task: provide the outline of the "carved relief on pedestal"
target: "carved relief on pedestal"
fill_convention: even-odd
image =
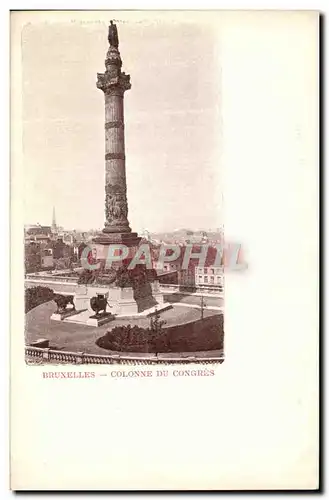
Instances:
[[[107,225],[113,226],[120,225],[129,225],[128,220],[127,222],[128,210],[127,201],[125,188],[118,185],[112,185],[108,184],[106,187],[106,192],[105,213],[106,217]]]

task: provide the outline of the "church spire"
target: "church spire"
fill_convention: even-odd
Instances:
[[[55,207],[53,207],[52,223],[52,232],[56,232],[57,230],[56,220]]]

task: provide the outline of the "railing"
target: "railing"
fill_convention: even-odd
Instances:
[[[161,290],[164,292],[200,293],[199,294],[205,293],[217,295],[223,292],[223,287],[220,285],[193,285],[171,284],[160,283],[159,285]],[[25,279],[26,283],[35,283],[40,281],[51,284],[58,283],[66,283],[74,285],[78,285],[79,277],[70,277],[51,275],[46,276],[44,275],[38,275],[26,274]],[[96,286],[102,288],[108,288],[109,284],[96,283],[98,284],[89,284],[92,286]]]
[[[48,276],[42,275],[35,275],[27,274],[24,279],[28,282],[44,281],[45,282],[61,282],[70,283],[74,284],[78,282],[79,278],[80,277],[73,276],[69,277],[67,276],[53,275],[49,274]]]
[[[168,284],[160,283],[160,289],[165,292],[168,291],[172,292],[191,293],[205,293],[218,294],[223,292],[223,287],[219,285],[186,285],[172,284]]]
[[[28,356],[39,358],[45,357],[43,356],[43,352],[45,351],[45,349],[32,347],[30,346],[25,346],[25,355]]]
[[[221,363],[225,360],[223,350],[181,353],[141,353],[113,352],[107,355],[99,355],[80,352],[61,351],[49,348],[41,348],[29,346],[25,346],[25,357],[34,360],[42,362],[51,362],[61,364],[65,363],[72,364],[111,364],[140,365],[149,364],[194,363]]]

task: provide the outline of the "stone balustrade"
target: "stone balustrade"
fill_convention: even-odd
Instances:
[[[32,286],[44,285],[54,289],[57,293],[75,293],[78,285],[78,277],[68,277],[52,275],[39,275],[27,274],[25,277],[25,284],[27,287]],[[169,284],[159,283],[159,291],[165,293],[173,293],[177,292],[183,294],[207,294],[215,296],[215,297],[223,293],[223,287],[216,285],[201,285],[195,286],[189,285]],[[102,288],[108,288],[108,285],[104,284],[97,284],[97,287]]]
[[[38,281],[47,282],[56,282],[73,283],[77,283],[80,277],[72,276],[50,275],[52,274],[46,275],[28,274],[26,275],[25,276],[25,281],[28,282],[40,282]]]
[[[223,287],[218,285],[188,285],[170,284],[160,283],[160,290],[166,293],[178,292],[184,294],[184,293],[189,294],[193,293],[198,294],[206,293],[207,294],[211,294],[215,296],[223,293]]]
[[[61,364],[120,364],[129,365],[158,364],[189,363],[222,363],[224,360],[224,354],[222,350],[205,351],[181,353],[138,353],[118,352],[112,351],[107,355],[101,355],[78,352],[62,351],[49,348],[42,348],[25,346],[25,356],[32,361],[41,362],[49,362]]]

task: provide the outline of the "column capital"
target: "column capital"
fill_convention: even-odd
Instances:
[[[125,91],[131,89],[130,76],[126,74],[122,72],[117,72],[120,74],[111,74],[108,70],[104,73],[97,73],[97,81],[96,86],[106,94],[110,95],[114,95],[123,96]]]
[[[106,94],[123,96],[124,92],[131,89],[130,76],[121,71],[122,63],[120,53],[117,47],[110,46],[106,56],[105,65],[106,69],[104,73],[97,73],[97,81],[96,86],[100,89]]]

